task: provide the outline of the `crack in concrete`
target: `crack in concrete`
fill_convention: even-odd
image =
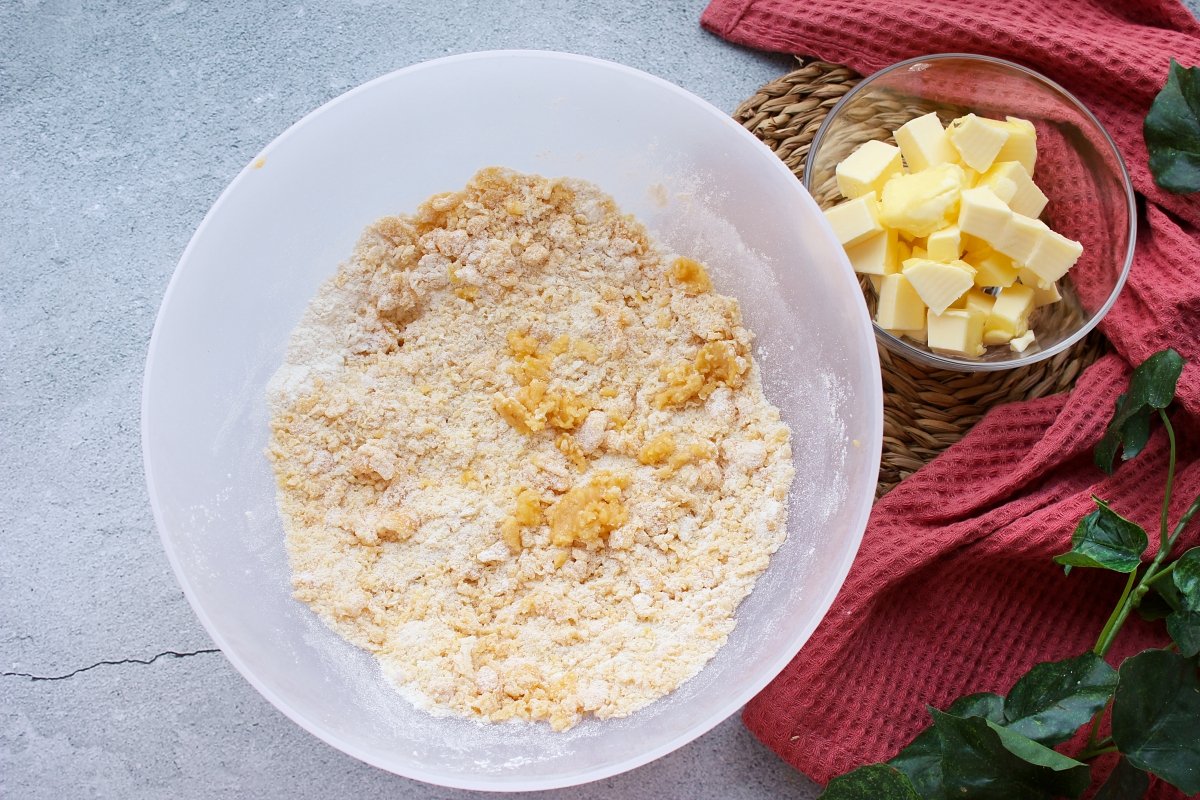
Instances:
[[[214,648],[181,652],[170,650],[159,653],[147,659],[132,658],[117,660],[103,660],[62,675],[52,676],[43,676],[20,672],[6,672],[0,673],[0,677],[22,677],[35,681],[56,681],[69,679],[79,674],[101,666],[114,666],[128,664],[150,665],[162,658],[167,657],[179,659],[205,654],[219,653],[220,649]]]

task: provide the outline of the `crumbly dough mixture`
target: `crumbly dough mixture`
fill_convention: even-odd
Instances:
[[[313,300],[270,387],[273,462],[296,595],[337,632],[377,657],[390,681],[420,708],[491,720],[543,720],[561,731],[590,714],[600,718],[625,716],[671,691],[699,671],[728,638],[737,606],[786,535],[786,494],[793,476],[788,429],[764,395],[736,300],[714,293],[703,264],[661,252],[641,225],[589,182],[536,177],[495,168],[480,171],[464,190],[432,197],[413,216],[383,217],[364,232],[352,256]]]

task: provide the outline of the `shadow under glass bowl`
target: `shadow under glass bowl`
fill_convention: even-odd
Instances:
[[[1067,276],[1058,282],[1063,301],[1039,308],[1030,322],[1038,340],[1021,354],[1005,346],[991,346],[983,356],[972,358],[943,353],[875,325],[876,338],[892,351],[926,366],[964,371],[995,371],[1033,364],[1071,347],[1097,325],[1118,298],[1132,264],[1136,232],[1135,196],[1123,161],[1112,139],[1092,113],[1061,86],[1028,68],[1003,60],[979,55],[948,53],[920,57],[900,62],[863,79],[834,106],[818,130],[807,157],[803,183],[823,209],[842,201],[835,180],[835,166],[868,139],[893,142],[892,132],[911,119],[935,111],[944,125],[968,113],[991,118],[1019,117],[1031,121],[1037,130],[1038,153],[1034,180],[1050,200],[1040,218],[1053,229],[1083,244],[1083,254]],[[861,281],[870,311],[874,317],[876,297],[865,276]]]

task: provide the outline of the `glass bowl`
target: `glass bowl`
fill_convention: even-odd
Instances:
[[[892,141],[892,132],[910,119],[935,111],[944,125],[968,113],[1000,119],[1010,116],[1028,119],[1037,129],[1038,153],[1034,180],[1050,200],[1040,218],[1053,229],[1083,244],[1083,255],[1058,285],[1064,300],[1036,310],[1030,324],[1038,340],[1021,354],[1004,345],[989,347],[983,356],[972,358],[934,351],[921,343],[894,335],[876,324],[875,335],[891,351],[930,367],[967,371],[994,371],[1033,364],[1071,347],[1099,323],[1118,297],[1131,267],[1136,233],[1134,196],[1125,165],[1113,141],[1093,114],[1064,88],[1032,70],[1004,60],[978,55],[950,53],[919,57],[900,62],[865,78],[835,105],[818,130],[807,157],[803,183],[823,209],[841,201],[835,179],[835,166],[867,139]],[[866,277],[860,281],[873,317],[876,297]]]

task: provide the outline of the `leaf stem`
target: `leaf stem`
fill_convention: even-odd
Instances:
[[[1101,632],[1093,651],[1102,657],[1108,652],[1132,610],[1138,606],[1149,589],[1149,578],[1156,574],[1187,522],[1200,506],[1200,496],[1168,537],[1168,523],[1169,507],[1174,485],[1177,449],[1174,429],[1164,409],[1159,409],[1159,414],[1167,433],[1169,443],[1168,470],[1161,512],[1160,543],[1157,553],[1140,580],[1134,585],[1139,569],[1131,572],[1125,588],[1113,612]]]
[[[1148,586],[1153,584],[1162,578],[1172,573],[1175,567],[1178,562],[1172,562],[1161,570],[1147,577],[1146,584]]]
[[[1102,657],[1106,654],[1121,626],[1131,610],[1127,601],[1133,591],[1138,575],[1138,570],[1136,569],[1129,573],[1124,589],[1117,603],[1105,624],[1093,648],[1093,652]]]
[[[1083,761],[1103,755],[1108,753],[1117,752],[1118,748],[1114,743],[1110,745],[1093,749],[1086,749],[1077,756],[1078,760]]]
[[[1176,463],[1176,441],[1173,427],[1164,409],[1159,409],[1158,412],[1166,430],[1169,442],[1169,456],[1167,478],[1161,512],[1160,539],[1160,554],[1169,549],[1168,537],[1169,519],[1169,506],[1172,497]]]
[[[1180,518],[1170,537],[1170,545],[1173,547],[1176,542],[1192,519],[1200,510],[1200,495],[1196,498]]]
[[[1092,749],[1098,746],[1102,746],[1111,742],[1111,736],[1106,737],[1102,740],[1098,739],[1102,718],[1111,706],[1112,700],[1112,696],[1110,696],[1104,707],[1094,714],[1091,724],[1088,738],[1084,749]]]

